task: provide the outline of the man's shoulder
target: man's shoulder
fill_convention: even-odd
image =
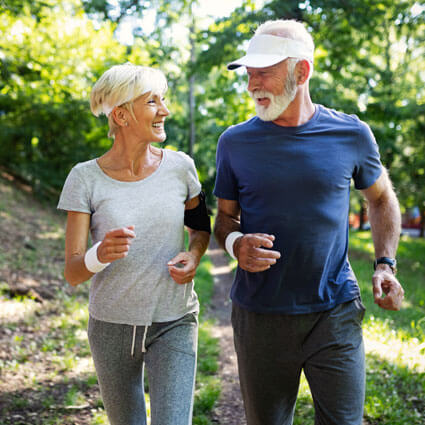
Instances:
[[[331,108],[326,107],[322,105],[318,105],[320,109],[320,120],[324,123],[328,123],[331,125],[341,126],[355,130],[358,130],[362,127],[366,125],[356,114],[348,114],[344,112]]]
[[[375,141],[372,131],[367,123],[363,121],[355,114],[349,114],[319,105],[321,109],[320,114],[320,121],[322,128],[332,130],[335,134],[339,134],[342,132],[347,135],[351,135],[356,141]]]
[[[252,131],[255,128],[260,124],[260,119],[256,116],[254,116],[245,121],[242,122],[231,126],[226,129],[222,134],[222,136],[231,138],[232,137],[236,135],[240,135],[241,133],[248,132]]]

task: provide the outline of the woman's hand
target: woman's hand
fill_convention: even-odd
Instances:
[[[106,233],[104,238],[102,242],[99,246],[97,250],[97,254],[98,260],[102,263],[109,263],[127,256],[129,251],[132,240],[136,237],[134,230],[135,226],[131,225],[131,226],[115,229],[110,231]]]
[[[197,266],[199,265],[199,258],[194,254],[190,252],[181,252],[167,263],[170,275],[177,284],[183,284],[190,283],[193,279],[196,273]]]

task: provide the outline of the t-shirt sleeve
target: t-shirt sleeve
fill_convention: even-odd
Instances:
[[[75,166],[68,175],[61,193],[57,208],[66,211],[73,211],[87,213],[91,214],[90,203],[90,199],[86,185],[78,169]]]
[[[200,194],[201,188],[201,184],[198,177],[197,171],[195,165],[194,160],[188,156],[187,157],[187,181],[188,193],[187,200],[191,199],[195,197]]]
[[[213,192],[216,197],[229,200],[238,200],[238,187],[234,172],[231,166],[230,157],[228,150],[228,144],[225,136],[222,134],[218,141],[216,157],[216,178],[214,192]]]
[[[368,188],[373,185],[382,173],[382,165],[380,159],[379,149],[373,134],[369,126],[363,122],[359,120],[359,131],[357,143],[357,158],[353,176],[355,188],[360,190]]]

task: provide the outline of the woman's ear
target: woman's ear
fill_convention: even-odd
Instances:
[[[112,110],[111,114],[114,121],[118,126],[123,127],[124,127],[129,125],[127,117],[127,111],[124,109],[120,107],[116,107]]]

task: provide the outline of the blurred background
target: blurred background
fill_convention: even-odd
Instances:
[[[169,81],[168,102],[171,114],[167,121],[167,144],[194,157],[210,206],[214,206],[212,191],[215,175],[215,154],[218,137],[228,126],[247,119],[255,113],[253,103],[246,93],[246,78],[243,72],[228,72],[225,65],[240,55],[259,23],[269,19],[292,18],[306,22],[316,44],[315,71],[310,85],[314,102],[357,115],[371,126],[380,147],[383,163],[389,170],[401,202],[406,227],[414,227],[423,235],[425,219],[425,54],[425,5],[414,0],[356,0],[346,1],[324,0],[299,1],[209,0],[0,0],[0,167],[30,185],[38,196],[56,200],[65,178],[71,167],[78,162],[101,155],[112,143],[107,137],[107,123],[105,118],[98,119],[91,115],[88,101],[91,87],[103,72],[113,65],[126,62],[162,68]],[[353,190],[351,225],[363,228],[368,227],[363,205]]]

